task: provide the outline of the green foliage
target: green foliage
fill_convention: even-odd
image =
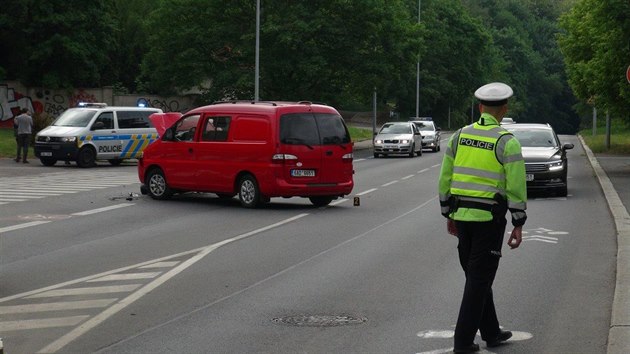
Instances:
[[[11,76],[30,86],[45,86],[50,88],[71,87],[92,87],[102,85],[102,73],[108,62],[108,49],[111,45],[110,35],[112,28],[110,13],[104,1],[63,0],[43,1],[36,1],[4,0],[2,8],[12,15],[7,22],[7,32],[0,32],[0,41],[2,49],[14,54],[5,65]]]
[[[606,148],[606,135],[605,120],[600,119],[598,122],[595,136],[593,136],[592,126],[591,128],[583,129],[579,132],[590,149],[595,153],[623,154],[625,155],[630,154],[630,125],[626,120],[618,119],[612,119],[611,124],[610,148]]]
[[[560,24],[564,31],[559,37],[560,46],[564,55],[570,86],[581,101],[594,105],[601,110],[605,109],[609,110],[611,115],[630,120],[630,107],[627,103],[630,99],[630,86],[625,77],[625,71],[630,63],[630,46],[628,40],[630,36],[630,3],[626,0],[578,0],[573,8],[561,17]]]

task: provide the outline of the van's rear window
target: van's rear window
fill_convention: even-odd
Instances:
[[[280,139],[283,144],[304,145],[330,145],[348,143],[351,141],[348,131],[341,116],[333,114],[315,113],[296,113],[292,114],[287,114],[282,116],[280,122]]]

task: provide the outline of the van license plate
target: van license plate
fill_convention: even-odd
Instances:
[[[534,175],[532,174],[526,174],[526,181],[533,181],[534,179]]]
[[[315,170],[308,170],[298,169],[294,169],[292,170],[291,171],[291,176],[294,177],[314,177],[315,175]]]
[[[52,152],[40,152],[40,156],[48,157],[52,156]]]

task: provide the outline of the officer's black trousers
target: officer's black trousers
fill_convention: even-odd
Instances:
[[[498,335],[500,330],[493,299],[492,286],[501,256],[501,251],[506,225],[506,219],[501,217],[498,221],[482,222],[456,222],[459,240],[458,249],[460,262],[466,277],[465,287],[455,331],[454,344],[455,348],[461,348],[471,345],[474,341],[477,330],[479,330],[483,340],[494,340]]]

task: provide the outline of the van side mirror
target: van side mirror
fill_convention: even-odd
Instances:
[[[441,131],[441,127],[437,126],[439,127],[436,127],[437,132],[438,131]]]
[[[569,150],[574,148],[574,145],[570,143],[565,143],[567,144],[563,144],[562,149],[565,150]]]

